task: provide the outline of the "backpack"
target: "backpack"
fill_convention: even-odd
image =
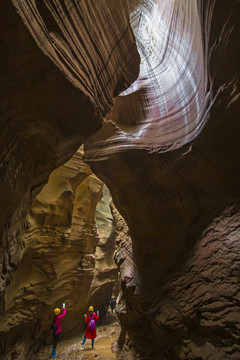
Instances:
[[[50,330],[53,334],[54,336],[57,330],[57,327],[55,321],[53,321],[51,326],[50,329]]]
[[[95,320],[93,319],[94,317],[94,313],[91,319],[90,315],[89,314],[90,319],[89,326],[89,330],[91,331],[95,330],[96,326]]]

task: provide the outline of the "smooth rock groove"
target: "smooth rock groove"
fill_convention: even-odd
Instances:
[[[170,360],[194,360],[198,359],[225,360],[238,360],[240,355],[238,339],[240,335],[239,300],[239,275],[238,237],[240,192],[239,187],[240,178],[239,105],[239,60],[240,48],[239,37],[240,5],[238,1],[223,2],[198,1],[202,22],[203,39],[211,28],[208,46],[210,52],[205,54],[211,81],[208,87],[212,89],[213,98],[218,95],[216,100],[212,105],[209,120],[201,132],[188,143],[173,151],[164,150],[161,154],[145,149],[129,148],[127,142],[121,141],[123,152],[116,146],[118,137],[123,140],[121,126],[133,133],[142,127],[136,123],[130,121],[137,108],[134,95],[130,93],[127,107],[117,97],[112,113],[116,110],[118,128],[110,118],[97,133],[85,142],[85,156],[94,172],[109,188],[115,205],[127,223],[120,231],[118,238],[123,239],[119,244],[119,250],[116,258],[122,274],[122,297],[118,310],[122,325],[119,359]],[[126,113],[126,121],[121,125],[122,113]],[[147,107],[143,97],[137,103]],[[138,111],[138,118],[145,119],[145,115]],[[147,2],[133,2],[137,7]],[[173,126],[172,131],[173,139],[175,135]],[[149,80],[154,85],[154,79]],[[113,138],[117,141],[111,144]]]
[[[129,0],[128,5],[126,1],[9,1],[3,0],[0,23],[4,35],[1,39],[1,115],[0,152],[1,156],[0,213],[1,248],[0,311],[6,331],[1,337],[5,354],[27,359],[30,344],[20,340],[32,333],[30,317],[24,315],[26,309],[15,315],[26,321],[27,333],[22,336],[21,328],[17,327],[4,315],[15,307],[10,298],[15,276],[20,276],[21,260],[25,251],[24,237],[27,233],[26,216],[36,196],[45,184],[50,173],[71,158],[81,144],[85,143],[86,155],[93,171],[110,189],[114,203],[124,220],[114,213],[117,224],[119,250],[115,257],[121,270],[122,294],[118,311],[122,321],[122,332],[119,344],[118,359],[171,360],[236,360],[240,359],[239,338],[239,262],[238,239],[240,191],[239,58],[240,5],[238,0],[159,1]],[[87,290],[92,277],[94,287],[99,276],[93,272],[94,254],[84,264],[89,271]],[[34,332],[33,343],[39,346],[37,337],[47,326],[40,321]],[[94,228],[89,222],[84,229],[87,237]],[[129,92],[117,96],[138,78]],[[140,75],[137,45],[141,56]],[[154,22],[160,32],[154,33]],[[176,56],[174,64],[169,54]],[[59,218],[68,222],[69,216]],[[31,297],[22,301],[31,302]]]
[[[75,3],[73,8],[69,2],[31,1],[4,1],[1,7],[0,21],[2,34],[0,46],[1,54],[1,80],[0,165],[0,211],[0,272],[0,316],[4,317],[11,302],[11,295],[5,301],[5,289],[12,281],[25,253],[26,243],[24,239],[27,228],[26,216],[34,200],[48,180],[52,171],[69,160],[86,138],[100,128],[105,114],[113,102],[113,97],[129,86],[138,76],[140,60],[129,19],[128,7],[125,1],[120,3],[121,22],[116,21],[115,8],[111,1],[96,2],[93,9],[88,1]],[[7,354],[19,333],[17,329],[11,338],[6,332],[1,344]],[[65,21],[60,19],[61,5],[66,10]],[[28,356],[27,347],[23,346],[24,360]],[[65,223],[69,221],[70,216],[61,214]],[[44,331],[45,324],[41,324],[39,332]],[[76,53],[81,55],[81,59],[76,59]],[[68,40],[72,43],[66,45]],[[77,23],[77,29],[73,29]]]
[[[101,181],[94,176],[88,166],[82,162],[82,150],[78,150],[70,161],[54,171],[51,175],[47,184],[34,200],[25,222],[25,230],[22,241],[24,245],[21,262],[4,294],[5,312],[1,318],[0,329],[0,358],[29,359],[32,353],[38,349],[39,345],[49,337],[48,331],[52,320],[53,307],[60,306],[63,301],[67,303],[67,316],[63,323],[64,334],[69,334],[74,331],[78,334],[85,325],[83,315],[91,302],[104,316],[111,296],[113,287],[117,279],[117,267],[113,259],[113,255],[115,248],[115,228],[110,209],[111,197],[108,190]]]
[[[208,117],[210,108],[214,100],[212,89],[212,84],[208,70],[209,42],[211,23],[211,19],[215,1],[209,2],[204,9],[200,1],[171,0],[147,1],[129,1],[130,18],[141,59],[140,72],[137,80],[126,90],[115,99],[112,111],[108,116],[109,121],[113,121],[119,128],[112,131],[111,136],[101,141],[97,139],[94,148],[88,152],[89,159],[98,157],[103,158],[112,152],[130,149],[145,149],[152,152],[163,152],[176,149],[194,139],[202,129]],[[105,124],[106,128],[112,125]]]
[[[92,1],[71,1],[51,0],[38,1],[12,0],[13,3],[34,39],[41,49],[76,87],[86,94],[99,112],[101,117],[113,103],[113,95],[116,95],[116,83],[121,83],[121,88],[126,88],[138,74],[138,68],[136,61],[137,57],[134,39],[129,22],[127,2],[122,0],[118,2],[118,12],[116,13],[116,3],[110,0]]]

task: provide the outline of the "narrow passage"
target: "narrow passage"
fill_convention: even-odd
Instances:
[[[94,350],[91,349],[91,342],[89,339],[86,343],[84,347],[80,344],[83,338],[83,332],[79,336],[71,339],[63,340],[59,341],[58,345],[57,350],[58,359],[65,360],[91,360],[95,359],[100,360],[116,360],[116,356],[113,352],[113,343],[118,339],[120,332],[120,325],[118,324],[116,315],[114,314],[113,322],[109,324],[105,325],[101,325],[97,327],[97,333],[98,335],[95,341]],[[52,345],[47,345],[42,348],[36,355],[35,360],[46,360],[50,358],[51,351],[52,349]],[[113,317],[112,313],[110,316]]]

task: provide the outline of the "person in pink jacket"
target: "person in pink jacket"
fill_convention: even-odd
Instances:
[[[53,336],[53,347],[52,351],[51,358],[57,358],[56,353],[56,349],[59,338],[61,331],[61,322],[62,318],[66,315],[66,312],[65,303],[63,303],[61,311],[59,308],[55,308],[54,310],[54,314],[53,323],[50,330],[52,332]]]

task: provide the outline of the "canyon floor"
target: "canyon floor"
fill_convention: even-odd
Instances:
[[[79,359],[88,360],[92,359],[103,360],[115,360],[116,356],[113,352],[113,345],[117,340],[120,333],[120,326],[118,323],[117,318],[115,314],[109,314],[104,325],[97,326],[97,337],[95,340],[94,350],[91,349],[91,341],[87,340],[84,347],[80,344],[82,343],[84,333],[78,336],[70,339],[60,341],[57,348],[57,353],[58,359],[69,360],[81,360]],[[40,349],[40,351],[35,355],[34,360],[45,360],[50,358],[52,347],[51,345],[47,345]]]

